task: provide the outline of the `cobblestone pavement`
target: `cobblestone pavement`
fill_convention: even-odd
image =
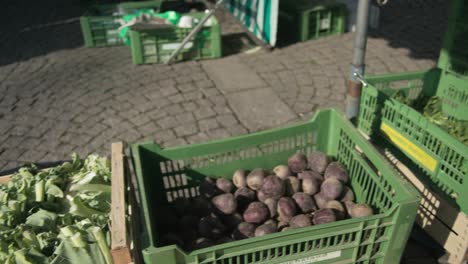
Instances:
[[[64,160],[74,151],[82,155],[94,152],[109,155],[111,142],[122,139],[131,142],[152,139],[165,146],[199,142],[243,134],[259,129],[242,120],[227,100],[230,93],[217,86],[205,69],[204,62],[185,62],[170,66],[160,65],[134,66],[127,47],[89,49],[83,48],[78,19],[84,8],[76,1],[50,0],[38,1],[8,0],[2,5],[7,7],[0,19],[1,34],[0,41],[0,171],[13,168],[25,163]],[[284,119],[285,124],[309,118],[317,109],[332,106],[343,109],[345,94],[344,84],[352,54],[353,34],[348,33],[341,36],[334,36],[292,45],[270,51],[263,50],[252,54],[242,53],[246,49],[225,43],[233,57],[266,83],[262,89],[272,91],[292,112],[293,118]],[[435,65],[447,17],[445,1],[415,1],[391,0],[382,10],[381,30],[373,33],[368,43],[367,72],[371,74],[426,69]],[[228,15],[218,12],[226,39],[235,40],[243,31]],[[237,42],[245,45],[243,38],[237,38]]]

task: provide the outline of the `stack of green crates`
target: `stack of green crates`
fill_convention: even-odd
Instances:
[[[304,41],[325,36],[340,34],[344,33],[346,26],[346,22],[347,10],[346,5],[338,3],[334,1],[298,0],[285,0],[280,1],[279,22],[279,37],[294,41]]]
[[[143,221],[142,252],[145,263],[183,264],[187,263],[234,264],[260,263],[264,264],[297,263],[398,263],[412,228],[420,198],[413,186],[398,176],[396,172],[344,116],[335,110],[321,110],[311,121],[293,126],[241,136],[203,144],[183,146],[165,149],[151,142],[131,145],[131,153],[135,170],[141,203],[141,213]],[[159,209],[171,203],[178,197],[192,198],[199,195],[198,187],[206,175],[230,179],[236,169],[272,168],[287,161],[288,157],[298,151],[308,154],[316,150],[326,153],[349,168],[350,182],[358,203],[367,203],[373,207],[375,214],[369,217],[350,219],[324,224],[228,243],[188,252],[175,245],[161,247],[158,227],[163,216],[157,213]]]
[[[420,95],[441,97],[443,103],[442,110],[448,119],[468,120],[468,71],[467,34],[461,36],[458,32],[465,30],[468,23],[468,3],[464,1],[453,1],[451,21],[445,39],[438,68],[423,72],[418,72],[398,74],[390,74],[364,78],[369,85],[363,88],[358,121],[358,127],[377,142],[389,142],[410,160],[407,165],[421,171],[422,180],[453,202],[465,213],[468,213],[468,150],[468,146],[431,121],[411,107],[393,98],[397,92],[404,94],[407,98],[412,99],[420,98]]]
[[[138,9],[148,9],[146,8],[158,9],[161,4],[161,0],[151,0],[153,1],[131,2],[125,2],[117,4],[97,5],[91,7],[80,19],[81,28],[83,36],[85,47],[99,47],[123,45],[123,40],[119,37],[119,33],[118,29],[121,25],[120,20],[124,14],[131,13]]]
[[[177,49],[186,36],[192,31],[192,28],[180,28],[176,26],[156,27],[144,29],[136,29],[137,25],[131,28],[130,33],[132,59],[135,64],[165,63],[175,49]],[[210,17],[211,21],[209,26],[205,26],[200,32],[196,34],[194,38],[185,45],[185,47],[173,61],[195,60],[219,58],[222,54],[221,43],[221,31],[220,26],[215,17]],[[185,14],[184,15],[193,17],[199,21],[207,14],[200,12]]]

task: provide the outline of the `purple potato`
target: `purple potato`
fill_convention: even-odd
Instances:
[[[217,188],[216,184],[211,178],[207,177],[206,177],[204,181],[202,181],[199,187],[200,194],[206,197],[207,198],[211,198],[216,195],[221,193],[221,191]]]
[[[301,184],[300,180],[296,177],[292,176],[290,176],[284,181],[285,185],[285,193],[287,196],[291,196],[300,191],[301,189]]]
[[[273,219],[271,219],[267,220],[264,224],[270,224],[275,226],[276,228],[278,225],[277,221]]]
[[[192,214],[197,216],[202,217],[206,216],[213,212],[213,208],[210,200],[209,200],[203,196],[200,196],[195,198],[192,202],[190,210]]]
[[[307,178],[312,178],[316,179],[319,183],[323,182],[324,179],[322,175],[314,171],[308,170],[298,173],[298,178],[302,180],[306,179]]]
[[[213,215],[212,215],[201,218],[201,219],[198,226],[198,231],[201,236],[208,238],[217,239],[221,237],[222,237],[226,230],[226,228],[219,219],[219,218]]]
[[[271,224],[263,224],[256,228],[254,234],[255,237],[259,237],[270,234],[277,232],[276,226]]]
[[[285,232],[289,230],[292,230],[293,228],[289,226],[286,226],[279,231],[281,232]]]
[[[256,226],[254,224],[246,222],[241,222],[236,229],[233,234],[234,239],[239,240],[254,237],[255,233]]]
[[[250,189],[258,191],[259,190],[260,190],[263,184],[264,177],[266,176],[264,170],[260,168],[259,168],[252,170],[247,176],[247,185]]]
[[[324,176],[325,179],[334,178],[345,184],[348,182],[349,178],[348,173],[346,169],[341,163],[337,162],[333,162],[328,165],[328,166],[325,171]]]
[[[353,201],[346,201],[344,202],[343,202],[345,209],[347,213],[347,215],[351,217],[349,213],[350,213],[351,209],[356,205]]]
[[[320,184],[315,178],[307,177],[309,178],[304,178],[302,181],[302,188],[303,192],[309,195],[313,195],[319,192],[320,188]]]
[[[293,197],[292,197],[298,207],[301,211],[301,212],[306,214],[314,211],[317,210],[317,207],[314,201],[310,195],[300,192],[293,194]]]
[[[222,178],[218,178],[216,181],[216,185],[218,189],[219,189],[225,193],[231,193],[234,191],[234,187],[233,183],[229,180]]]
[[[291,174],[291,171],[290,171],[288,166],[284,165],[277,165],[273,170],[274,174],[283,180],[287,179]]]
[[[269,210],[267,206],[263,203],[261,202],[252,202],[247,208],[244,212],[243,215],[244,221],[247,222],[256,224],[260,224],[266,221],[269,217]]]
[[[312,170],[321,174],[323,174],[331,160],[330,159],[325,153],[316,151],[317,152],[313,152],[308,156],[308,160],[309,168]]]
[[[233,214],[237,209],[237,202],[233,194],[229,193],[225,193],[214,197],[213,199],[212,197],[212,202],[216,209],[220,211],[221,213],[226,214]]]
[[[320,192],[326,197],[331,200],[334,200],[341,196],[341,195],[343,191],[343,187],[342,183],[338,180],[334,178],[328,178],[322,183]]]
[[[373,210],[369,205],[365,204],[354,204],[356,205],[352,206],[349,212],[349,214],[352,218],[356,218],[372,216],[373,214]]]
[[[272,218],[276,217],[277,213],[277,200],[272,198],[267,198],[263,203],[268,207],[270,215]]]
[[[238,189],[237,189],[234,195],[237,201],[238,207],[240,211],[243,211],[247,205],[256,200],[256,192],[246,187],[242,187]]]
[[[355,197],[353,191],[348,186],[344,186],[344,188],[341,197],[340,201],[342,202],[349,201],[354,201],[355,199]]]
[[[277,206],[277,210],[279,217],[280,221],[289,223],[292,217],[296,216],[296,206],[294,202],[295,201],[288,197],[283,197],[279,199]]]
[[[299,228],[304,227],[311,226],[311,221],[309,216],[302,214],[300,214],[295,216],[290,220],[289,225],[292,228]]]
[[[288,166],[291,172],[294,173],[299,173],[307,169],[308,164],[307,159],[307,158],[304,154],[300,153],[295,153],[295,154],[288,158]]]
[[[257,192],[257,197],[259,201],[263,202],[268,198],[261,190]]]
[[[284,228],[289,227],[289,224],[285,222],[280,222],[282,221],[278,222],[277,227],[279,231],[282,231]]]
[[[318,207],[318,208],[322,209],[325,208],[326,203],[332,199],[327,198],[321,191],[313,196],[315,202]]]
[[[323,209],[317,210],[314,214],[313,219],[313,223],[316,225],[332,222],[335,222],[336,220],[336,216],[332,209],[325,208]]]
[[[285,188],[284,187],[284,183],[280,178],[275,175],[271,175],[263,179],[263,186],[262,184],[261,190],[266,197],[269,198],[279,199],[280,197],[284,195]]]
[[[238,213],[228,215],[220,216],[220,218],[222,222],[227,229],[232,231],[233,230],[243,221],[242,215]]]
[[[346,211],[343,205],[338,201],[334,200],[331,200],[326,203],[325,208],[332,209],[334,212],[336,216],[337,220],[341,220],[345,218],[346,212]]]
[[[247,186],[246,176],[246,172],[243,170],[236,170],[233,175],[233,179],[232,180],[234,185],[238,188],[242,188]]]

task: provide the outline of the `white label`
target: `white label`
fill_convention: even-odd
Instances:
[[[181,44],[182,43],[171,43],[167,44],[163,44],[162,47],[163,50],[174,50],[178,48]],[[189,48],[193,47],[193,42],[188,42],[184,47],[184,49],[191,49]]]
[[[322,30],[329,29],[330,27],[330,19],[326,18],[327,19],[321,19],[320,24],[320,29]]]
[[[314,263],[326,260],[328,260],[340,257],[341,255],[341,249],[340,251],[330,252],[331,253],[322,254],[310,257],[295,260],[287,261],[280,264],[305,264]]]

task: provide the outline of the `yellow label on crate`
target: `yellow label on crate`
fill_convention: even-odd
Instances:
[[[386,135],[389,139],[401,149],[418,161],[424,166],[432,172],[434,172],[437,166],[437,161],[433,158],[427,153],[398,132],[385,123],[382,122],[381,129]]]

